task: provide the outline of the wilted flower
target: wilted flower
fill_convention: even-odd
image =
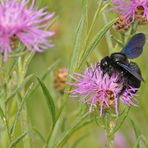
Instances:
[[[116,30],[118,30],[120,32],[126,32],[129,28],[131,24],[131,20],[127,20],[124,15],[119,15],[118,19],[117,20],[114,25]]]
[[[55,89],[61,93],[64,93],[65,88],[66,84],[67,76],[68,72],[66,68],[62,68],[58,69],[55,73],[54,78],[54,85]]]
[[[28,50],[41,51],[50,47],[53,46],[49,41],[49,37],[53,35],[53,32],[44,30],[47,25],[47,21],[48,21],[53,17],[53,13],[50,13],[46,12],[44,8],[37,10],[37,9],[34,5],[35,0],[32,1],[30,7],[29,4],[29,0],[24,0],[20,1],[14,0],[6,0],[0,4],[0,50],[4,55],[4,60],[8,59],[7,58],[7,53],[12,51],[13,47],[11,46],[13,41],[14,43],[17,39],[18,40],[23,43]]]
[[[131,20],[133,21],[136,20],[141,23],[144,22],[148,21],[148,0],[112,0],[113,4],[115,4],[114,8],[112,9],[118,10],[120,14],[124,15],[127,19],[128,20],[132,19]]]
[[[75,77],[73,76],[71,76],[74,81],[75,79],[75,82],[69,83],[68,84],[76,88],[70,91],[70,93],[72,96],[73,97],[80,97],[80,100],[84,103],[86,103],[90,105],[90,111],[93,111],[93,106],[95,106],[99,108],[100,110],[100,115],[102,115],[103,111],[103,110],[108,109],[114,107],[116,111],[117,116],[118,114],[118,95],[120,91],[122,88],[122,84],[120,84],[116,83],[118,79],[118,75],[117,74],[113,74],[110,78],[108,74],[105,74],[103,77],[103,73],[99,66],[96,70],[96,66],[92,66],[88,68],[86,68],[85,72],[81,74],[77,73],[75,73]],[[131,100],[134,100],[136,95],[135,92],[137,89],[129,86],[123,93],[119,98],[120,101],[129,106],[131,105],[136,106],[136,104]]]

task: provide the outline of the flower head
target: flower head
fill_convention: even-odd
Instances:
[[[54,86],[56,90],[63,94],[64,92],[64,91],[66,84],[67,76],[68,72],[67,68],[61,68],[57,69],[54,75]]]
[[[49,40],[49,37],[53,35],[53,32],[49,31],[45,31],[45,29],[44,29],[47,25],[47,21],[49,21],[53,16],[53,14],[51,13],[46,12],[44,8],[37,10],[37,9],[34,5],[34,0],[32,2],[30,6],[29,5],[29,0],[24,0],[20,1],[14,0],[7,0],[0,4],[0,52],[4,53],[4,58],[6,61],[7,57],[7,53],[12,51],[13,47],[12,49],[11,43],[17,40],[21,41],[25,46],[28,50],[41,51],[48,48],[52,46],[52,45]]]
[[[86,103],[90,105],[90,111],[93,111],[93,106],[95,106],[99,107],[100,111],[100,115],[102,115],[103,111],[103,110],[108,109],[114,107],[116,111],[117,116],[118,114],[118,95],[121,89],[122,89],[122,85],[118,83],[116,83],[118,79],[118,74],[113,74],[110,78],[108,74],[105,74],[103,77],[103,73],[99,66],[96,70],[96,66],[92,66],[88,68],[86,68],[85,72],[81,74],[77,73],[75,73],[75,78],[74,76],[70,76],[76,81],[72,83],[67,83],[70,85],[74,87],[74,89],[70,91],[72,97],[80,97],[80,100],[84,103]],[[134,92],[135,92],[136,88],[133,88],[129,86],[129,88],[124,91],[120,97],[120,101],[129,106],[132,105],[136,106],[136,104],[131,100],[134,100],[136,95]]]
[[[114,9],[118,11],[123,15],[129,20],[131,19],[132,21],[136,20],[141,23],[147,21],[148,21],[148,0],[112,0],[113,4],[115,4]]]

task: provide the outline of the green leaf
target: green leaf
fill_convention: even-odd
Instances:
[[[43,75],[41,79],[41,81],[43,81],[47,78],[48,74],[52,71],[59,62],[59,60],[57,61],[50,66],[49,67],[45,73]],[[32,90],[28,96],[30,98],[35,92],[39,86],[40,86],[38,82],[37,82],[32,89]]]
[[[4,112],[1,107],[0,105],[0,116],[2,119],[2,121],[5,117]]]
[[[72,148],[77,148],[79,143],[87,137],[88,137],[88,135],[84,135],[77,140],[76,141],[73,145]]]
[[[45,142],[45,140],[41,133],[35,128],[32,128],[33,130],[36,134],[41,140],[43,142]]]
[[[130,108],[129,108],[121,114],[118,118],[117,121],[116,126],[113,130],[113,132],[111,132],[111,135],[113,135],[120,129],[128,115]]]
[[[22,100],[20,104],[17,112],[13,123],[10,131],[10,135],[11,133],[12,137],[15,130],[17,121],[18,121],[19,117],[20,114],[23,108],[23,104],[24,105],[28,95],[30,92],[32,88],[33,84],[31,85],[30,85],[29,89],[28,89],[23,97],[23,99],[19,93],[18,94],[18,98],[19,96],[21,101]]]
[[[9,148],[13,148],[24,138],[27,134],[27,132],[24,133],[18,137],[15,139],[17,140],[15,140],[10,144]]]
[[[107,35],[105,35],[108,46],[108,50],[110,54],[111,52],[112,54],[113,46],[111,35],[110,30],[105,34]],[[105,13],[102,13],[105,25],[106,24],[108,23],[108,21],[107,17]]]
[[[76,34],[74,42],[74,46],[72,51],[70,64],[69,68],[69,72],[70,74],[73,73],[73,72],[75,69],[77,65],[80,52],[80,49],[82,40],[83,34],[85,30],[84,28],[86,27],[87,29],[87,22],[88,24],[87,19],[87,15],[88,7],[87,9],[88,1],[89,0],[83,0],[82,5],[83,3],[82,7],[83,5],[83,10],[81,18],[76,29]]]
[[[31,52],[29,52],[25,58],[23,62],[23,67],[22,70],[23,68],[22,74],[23,72],[23,76],[25,76],[27,72],[28,68],[29,65],[31,61],[35,54],[35,52],[33,51]]]
[[[134,121],[131,119],[131,123],[135,133],[136,138],[138,138],[141,134],[140,130],[139,129],[136,125]]]
[[[139,148],[140,140],[141,140],[141,136],[139,136],[136,140],[135,145],[134,143],[133,148]]]
[[[142,140],[146,148],[148,148],[148,144],[147,139],[144,135],[141,135]]]
[[[32,79],[34,75],[32,74],[28,76],[27,76],[23,82],[9,95],[6,100],[6,105],[9,101],[9,100],[13,98],[17,93],[18,92],[22,91],[21,90],[25,85],[29,80],[30,82],[31,77]]]
[[[83,127],[88,124],[92,123],[92,119],[91,121],[89,120],[85,121],[85,119],[87,119],[90,113],[86,113],[86,114],[77,119],[71,127],[71,128],[66,131],[65,132],[65,133],[61,135],[59,139],[56,143],[56,145],[55,143],[53,147],[53,145],[50,147],[57,148],[62,147],[73,134],[79,129]]]
[[[54,127],[56,120],[56,111],[54,102],[52,96],[51,97],[50,93],[44,83],[38,78],[37,79],[42,89],[44,96],[45,96],[48,107],[48,108],[50,111],[52,119],[53,124],[53,128]]]
[[[133,120],[131,120],[131,123],[135,133],[135,134],[137,141],[139,137],[140,137],[141,133],[137,126],[135,124]],[[139,143],[137,143],[136,146],[136,148],[139,148]]]
[[[96,47],[101,40],[105,35],[107,31],[111,28],[114,23],[115,23],[116,19],[110,22],[101,29],[95,36],[91,41],[86,50],[84,50],[85,54],[84,52],[80,62],[79,67],[79,68],[82,67],[82,66],[87,59],[88,57]]]

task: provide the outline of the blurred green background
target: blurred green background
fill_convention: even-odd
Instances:
[[[68,67],[69,62],[73,46],[75,34],[75,30],[81,15],[82,11],[82,4],[81,0],[37,0],[36,2],[39,7],[47,7],[50,12],[54,12],[57,19],[52,28],[57,33],[53,38],[54,48],[49,49],[42,53],[37,53],[33,59],[31,63],[29,68],[28,73],[34,73],[38,76],[41,77],[48,67],[52,64],[57,60],[61,60],[55,69],[55,70],[62,67]],[[135,137],[132,125],[130,120],[132,119],[136,125],[137,129],[148,139],[148,100],[147,96],[148,86],[148,63],[148,44],[146,43],[143,54],[139,58],[135,60],[141,68],[142,73],[145,80],[139,92],[138,101],[139,99],[139,107],[134,107],[132,108],[128,118],[123,125],[120,131],[127,142],[129,148],[131,147],[134,141]],[[38,130],[42,134],[44,138],[47,137],[48,132],[50,124],[50,116],[48,108],[45,100],[40,88],[36,92],[28,101],[28,105],[31,122],[33,127]],[[72,136],[64,148],[84,148],[97,148],[104,147],[101,143],[101,136],[103,132],[102,128],[97,125],[96,123],[92,123],[78,131]],[[89,57],[89,62],[93,63],[99,61],[102,56],[109,54],[106,39],[104,38],[99,45],[95,50],[90,58]],[[65,118],[66,125],[62,128],[68,129],[73,121],[72,116],[73,112],[79,108],[80,102],[74,100],[69,97],[67,105],[67,115]],[[54,90],[53,84],[53,80],[54,72],[52,72],[47,78],[45,82],[49,89],[54,99],[54,101],[60,103],[62,100],[62,95]],[[92,22],[92,17],[96,9],[96,0],[90,0],[89,3],[89,21]],[[35,135],[34,140],[34,148],[39,148],[43,146],[42,141]],[[99,16],[96,27],[96,31],[104,25],[104,22],[102,16]],[[147,33],[147,25],[141,26],[137,29],[141,32]],[[107,14],[109,21],[117,15],[107,12],[103,12]],[[83,134],[87,136],[77,144],[75,143]],[[119,37],[119,33],[112,29],[111,31],[114,36]],[[102,55],[97,56],[100,52]]]

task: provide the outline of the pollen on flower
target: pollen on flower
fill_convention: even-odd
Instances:
[[[105,99],[106,97],[106,102],[107,103],[103,102],[103,107],[104,109],[108,109],[110,106],[110,108],[114,107],[115,103],[114,105],[114,95],[112,91],[110,90],[105,90],[104,95]],[[100,107],[101,103],[102,103],[100,99],[99,100],[100,93],[103,93],[103,90],[100,90],[98,93],[98,101],[96,105],[98,106],[96,107]],[[97,97],[97,96],[96,95],[96,97]]]
[[[126,89],[120,97],[118,99],[118,95],[122,88],[122,84],[120,84],[116,83],[118,79],[118,74],[113,74],[111,77],[107,74],[103,75],[103,73],[101,69],[100,70],[100,65],[96,70],[96,65],[88,68],[86,68],[84,72],[80,74],[81,73],[75,73],[73,77],[72,75],[71,78],[75,81],[73,82],[66,82],[74,88],[70,91],[71,97],[79,97],[81,102],[89,104],[89,110],[91,113],[94,109],[92,108],[97,107],[100,111],[100,115],[101,115],[107,110],[111,108],[114,108],[117,115],[118,115],[118,103],[121,102],[129,106],[131,105],[136,106],[136,104],[134,103],[136,95],[134,91],[138,90],[129,86],[129,89]]]

